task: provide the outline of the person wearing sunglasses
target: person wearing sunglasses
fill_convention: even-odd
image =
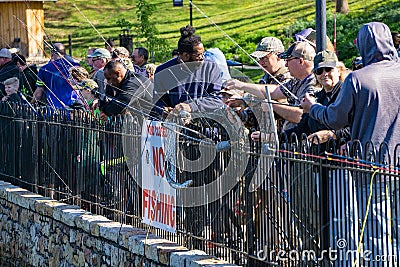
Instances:
[[[93,67],[96,71],[94,75],[93,74],[93,79],[98,85],[98,91],[103,94],[105,93],[105,86],[104,79],[105,81],[104,72],[104,68],[107,63],[111,60],[111,54],[107,49],[103,48],[98,48],[89,56],[88,57],[92,59]]]
[[[325,106],[328,106],[333,103],[336,99],[343,84],[346,73],[344,65],[339,63],[338,59],[335,53],[329,50],[324,50],[317,54],[314,59],[314,67],[313,71],[316,77],[318,85],[323,89],[315,93],[315,97],[319,103]],[[308,113],[303,113],[300,123],[295,127],[284,132],[288,136],[295,132],[299,137],[303,133],[307,134],[310,141],[316,144],[326,142],[331,138],[335,139],[342,138],[349,139],[349,127],[335,131],[331,130],[325,125],[316,120],[309,117]]]
[[[364,68],[349,73],[335,102],[327,107],[317,103],[315,98],[307,94],[302,102],[302,106],[305,112],[309,112],[311,118],[315,119],[333,129],[339,129],[346,126],[350,126],[351,139],[356,144],[361,144],[365,161],[393,162],[397,157],[398,145],[400,141],[400,99],[399,95],[400,87],[400,77],[399,73],[400,65],[398,55],[393,43],[390,29],[386,24],[379,22],[371,22],[363,25],[358,32],[356,46],[361,55]],[[360,216],[365,216],[365,207],[370,206],[370,212],[364,224],[365,234],[363,240],[363,249],[371,251],[369,258],[374,259],[379,255],[399,255],[396,245],[400,228],[400,222],[398,218],[394,218],[391,214],[399,214],[399,210],[390,210],[392,200],[399,204],[399,193],[397,181],[378,178],[374,180],[369,174],[365,179],[357,179],[357,199],[362,202],[360,206]],[[393,266],[393,262],[385,262],[378,266]],[[370,202],[370,194],[373,194],[374,200]],[[393,240],[388,237],[397,237]]]
[[[332,211],[330,219],[331,247],[335,244],[337,237],[347,237],[348,245],[349,249],[355,249],[357,243],[356,234],[354,234],[356,230],[352,225],[345,226],[346,222],[358,220],[355,200],[355,187],[353,177],[345,170],[326,170],[329,186],[329,205],[318,208],[313,202],[304,202],[305,210],[314,215],[309,218],[310,225],[317,225],[313,218],[319,218],[321,209],[328,209]],[[318,102],[324,106],[329,106],[335,101],[338,96],[343,84],[343,80],[347,73],[346,68],[339,61],[335,53],[329,50],[325,50],[316,54],[314,61],[314,67],[313,71],[317,81],[317,85],[323,89],[318,91],[314,95]],[[316,150],[323,155],[332,148],[332,144],[329,139],[350,141],[350,129],[347,127],[335,131],[331,129],[324,124],[310,117],[308,113],[304,113],[300,122],[297,126],[284,132],[290,141],[294,132],[300,141],[302,135],[306,134],[311,144],[311,148]],[[305,184],[300,196],[309,199],[308,194],[314,194],[318,183]],[[347,196],[346,201],[342,201],[339,208],[333,204],[332,197],[343,198]],[[338,261],[333,266],[337,267],[346,266]],[[348,233],[343,231],[343,229],[352,230]],[[299,184],[301,189],[303,184]],[[315,180],[318,181],[317,175]]]

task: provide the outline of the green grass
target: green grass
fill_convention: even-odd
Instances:
[[[264,36],[271,35],[281,38],[287,48],[292,40],[291,36],[296,32],[304,28],[315,24],[315,0],[294,0],[289,2],[281,0],[221,0],[217,1],[203,0],[193,0],[193,2],[204,14],[193,8],[193,24],[201,36],[206,47],[219,47],[226,55],[227,59],[235,57],[241,62],[249,62],[248,57],[228,39],[220,29],[235,40],[246,51],[251,53],[260,39]],[[135,0],[88,1],[78,0],[74,1],[66,0],[60,0],[56,2],[45,2],[45,30],[49,40],[66,42],[69,34],[73,35],[73,55],[77,57],[84,57],[87,47],[103,47],[103,38],[112,37],[117,39],[122,30],[116,25],[116,20],[123,18],[132,23],[137,23],[135,11]],[[358,29],[362,24],[373,20],[385,22],[394,30],[400,30],[400,3],[394,0],[374,0],[356,1],[349,1],[350,11],[348,15],[339,14],[337,18],[338,24],[337,30],[339,58],[348,64],[357,52],[352,41],[356,36]],[[172,7],[172,0],[148,0],[153,4],[157,4],[157,9],[153,14],[152,19],[160,33],[158,37],[166,39],[172,50],[176,45],[179,35],[179,28],[189,24],[189,12],[188,1],[184,1],[185,7]],[[328,1],[327,6],[328,17],[327,21],[328,35],[333,39],[333,18],[334,2]],[[210,20],[216,23],[221,29],[214,27]],[[135,44],[140,44],[140,40],[134,39]],[[210,17],[209,21],[205,16]]]

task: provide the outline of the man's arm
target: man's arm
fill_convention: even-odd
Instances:
[[[186,107],[186,104],[188,109],[180,108],[190,112],[205,112],[212,111],[221,107],[224,105],[222,101],[222,100],[217,97],[213,96],[206,96],[204,97],[192,100],[187,102],[184,107]]]
[[[284,119],[290,122],[295,123],[299,123],[301,119],[303,114],[303,110],[300,108],[295,106],[291,106],[279,104],[272,104],[273,108],[274,113],[275,112]]]
[[[231,79],[233,80],[228,80],[226,84],[226,89],[230,90],[235,89],[242,90],[248,93],[252,94],[261,99],[266,99],[266,87],[268,88],[271,98],[277,100],[286,98],[284,94],[282,92],[279,87],[279,85],[271,84],[257,84],[245,83],[235,79]]]
[[[346,79],[334,103],[326,107],[316,102],[316,100],[312,95],[306,94],[301,104],[305,112],[310,112],[310,117],[318,121],[328,127],[332,129],[338,130],[350,125],[352,121],[353,111],[355,104],[354,95],[355,90],[351,82],[351,73]]]
[[[31,104],[35,104],[36,103],[42,98],[44,90],[44,87],[40,87],[38,86],[33,94],[33,97],[31,101]]]
[[[115,97],[111,98],[110,101],[103,103],[100,107],[101,111],[108,116],[111,116],[121,114],[128,106],[132,98],[136,88],[134,88],[130,83],[128,86],[124,86],[121,88],[114,88],[117,92]],[[111,90],[107,88],[112,88],[111,85],[107,85],[106,90]]]

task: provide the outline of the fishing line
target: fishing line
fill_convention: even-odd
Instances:
[[[83,13],[77,6],[75,3],[74,5],[73,5],[76,9],[81,15],[91,26],[102,39],[106,42],[106,40],[102,35],[96,28],[93,24]],[[196,104],[196,103],[193,98],[192,100],[190,95],[186,90],[186,88],[184,88],[185,91],[188,96],[192,102]],[[190,74],[193,74],[192,70],[191,72],[190,70],[182,60],[183,65],[189,70]],[[135,75],[137,74],[135,72],[131,72]],[[122,89],[116,88],[117,90],[121,90]],[[139,80],[138,78],[139,82],[141,82],[140,80]],[[203,90],[204,92],[204,88],[202,88]],[[142,82],[141,84],[143,86]],[[153,104],[152,102],[151,104]]]
[[[44,39],[44,44],[54,51],[54,53],[57,53],[58,57],[65,60],[63,60],[59,61],[65,69],[69,69],[66,64],[68,63],[71,67],[75,68],[76,66],[72,65],[72,63],[63,56],[58,50],[54,50],[52,45],[50,44],[45,40]],[[45,87],[54,97],[64,108],[68,107],[64,102],[60,100],[56,94],[39,78],[38,74],[35,74],[36,78],[43,83],[43,87]],[[49,62],[52,62],[55,67],[62,76],[61,78],[64,78],[71,87],[72,90],[79,96],[70,82],[64,75],[58,67],[51,58]],[[14,15],[13,17],[19,21],[25,28],[30,36],[39,44],[39,42],[36,37],[31,34],[30,30],[24,22],[20,19]],[[47,99],[47,100],[52,102],[48,103],[51,105],[53,109],[56,109],[54,104],[51,99]],[[48,72],[49,74],[60,76],[56,73],[49,72],[47,69],[44,70]],[[42,48],[43,52],[45,52],[45,48]],[[45,32],[44,27],[43,30]],[[83,101],[85,100],[80,99]]]
[[[208,16],[198,7],[194,4],[192,2],[192,4],[209,22],[220,31],[222,32],[225,37],[226,37],[238,48],[247,56],[258,66],[266,73],[272,77],[277,84],[281,86],[281,87],[285,92],[285,96],[286,94],[292,98],[297,100],[298,102],[298,97],[292,93],[289,89],[268,71],[254,58],[248,53],[232,38],[219,26]]]

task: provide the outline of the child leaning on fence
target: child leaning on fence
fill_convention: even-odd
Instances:
[[[6,95],[0,100],[3,102],[22,102],[22,98],[21,97],[18,93],[19,83],[19,79],[15,77],[13,77],[4,81],[3,83],[5,87],[5,89]]]
[[[98,95],[95,93],[98,92],[98,87],[97,83],[93,80],[89,79],[89,75],[88,71],[84,68],[79,66],[74,66],[69,69],[69,75],[68,79],[71,84],[79,97],[80,101],[76,103],[77,106],[72,105],[72,107],[82,106],[82,102],[84,103],[83,108],[93,110],[95,114],[99,114],[100,112],[98,108],[96,108],[94,103],[98,100]]]

